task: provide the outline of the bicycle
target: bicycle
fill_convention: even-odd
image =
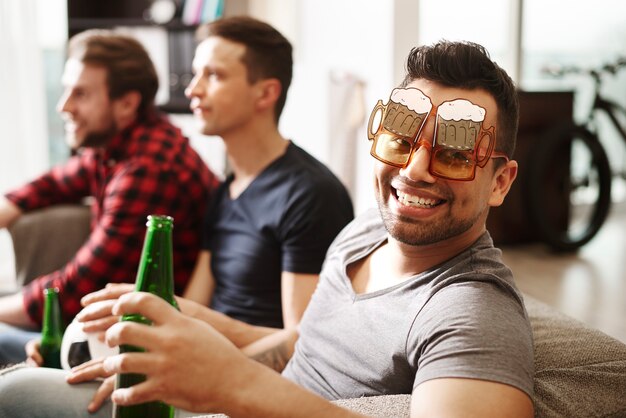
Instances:
[[[527,209],[530,217],[544,241],[555,250],[567,252],[576,250],[591,240],[598,232],[607,218],[611,205],[611,188],[613,176],[607,154],[599,138],[596,121],[598,113],[604,113],[626,145],[626,124],[617,119],[619,114],[626,120],[626,109],[618,104],[602,96],[600,91],[604,74],[616,74],[620,68],[626,67],[626,58],[621,58],[614,63],[593,69],[586,69],[579,67],[550,68],[544,70],[555,76],[561,77],[571,74],[583,74],[591,77],[594,82],[594,96],[593,103],[584,122],[578,125],[572,121],[553,127],[540,138],[540,146],[534,149],[530,160],[532,164],[526,184]],[[556,199],[545,199],[552,194],[557,194]],[[623,169],[621,175],[626,178]],[[560,206],[555,202],[564,202]]]

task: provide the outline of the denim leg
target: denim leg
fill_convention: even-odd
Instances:
[[[32,339],[39,338],[41,333],[22,329],[0,322],[0,366],[19,363],[26,359],[25,344]]]
[[[31,367],[24,364],[20,364],[0,370],[0,418],[112,418],[112,403],[108,398],[98,411],[91,415],[86,408],[94,395],[101,382],[95,381],[71,385],[65,382],[65,377],[68,372],[57,369]],[[228,418],[224,415],[195,413],[177,409],[175,413],[175,418],[200,417]]]
[[[110,418],[112,411],[111,403],[109,399],[94,415],[88,412],[87,407],[100,383],[97,381],[71,385],[65,382],[66,371],[56,369],[29,367],[18,365],[0,371],[0,418],[60,418],[88,417],[93,418]]]

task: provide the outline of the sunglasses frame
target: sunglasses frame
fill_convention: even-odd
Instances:
[[[438,178],[457,181],[470,181],[475,180],[476,166],[483,168],[490,159],[499,158],[503,158],[508,162],[509,158],[506,154],[494,150],[496,141],[495,130],[494,126],[484,130],[481,123],[481,133],[483,133],[472,152],[474,163],[472,167],[471,176],[464,178],[456,178],[433,172],[433,162],[435,154],[432,150],[436,147],[437,133],[437,124],[435,119],[435,129],[433,133],[432,141],[423,140],[418,139],[426,123],[432,118],[437,118],[437,110],[442,104],[459,100],[468,100],[461,98],[456,98],[445,102],[437,106],[432,106],[429,112],[420,125],[413,137],[407,137],[391,132],[384,128],[383,123],[389,101],[385,106],[381,100],[378,101],[371,113],[368,125],[368,140],[373,141],[370,151],[371,156],[380,161],[391,166],[399,168],[406,168],[410,162],[414,152],[421,147],[427,147],[430,154],[428,170],[431,175]],[[375,151],[381,133],[385,133],[399,138],[411,140],[411,147],[405,163],[395,163],[377,155]],[[488,148],[483,158],[478,159],[479,146],[485,136],[490,136]],[[375,134],[371,129],[374,117],[380,111],[382,111],[380,124]],[[413,89],[418,91],[430,100],[428,96],[419,89],[412,87]],[[467,101],[476,106],[474,103]]]

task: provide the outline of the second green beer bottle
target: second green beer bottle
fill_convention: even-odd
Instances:
[[[47,288],[43,290],[44,296],[44,313],[42,327],[42,336],[39,350],[43,360],[42,366],[45,367],[61,369],[61,347],[64,329],[59,303],[58,296],[59,292],[58,288]]]
[[[178,309],[174,296],[172,241],[173,217],[158,215],[149,215],[147,223],[147,229],[136,279],[135,290],[154,294],[162,298]],[[131,406],[114,406],[113,418],[136,418],[140,417],[161,418],[174,418],[174,408],[162,402],[150,402]],[[126,388],[144,381],[146,376],[139,374],[118,374],[115,388]],[[133,321],[146,324],[150,324],[149,320],[143,316],[132,314],[122,316],[121,321]],[[120,345],[120,353],[129,352],[143,352],[143,348],[127,345]]]

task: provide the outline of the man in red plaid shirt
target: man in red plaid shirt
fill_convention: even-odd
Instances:
[[[0,227],[7,227],[23,213],[55,204],[77,202],[86,197],[93,197],[90,237],[71,260],[60,269],[35,279],[19,293],[0,298],[0,364],[25,359],[24,345],[33,335],[25,329],[36,330],[41,326],[44,288],[58,286],[64,319],[68,323],[81,308],[80,298],[113,282],[134,282],[145,231],[146,216],[150,214],[167,214],[175,218],[174,251],[176,293],[182,293],[192,272],[200,245],[203,215],[211,192],[216,188],[218,181],[178,129],[155,110],[154,99],[158,86],[156,71],[145,49],[134,39],[103,31],[87,31],[74,37],[69,43],[69,55],[62,79],[64,91],[57,107],[64,120],[67,142],[76,153],[69,161],[0,199]]]

